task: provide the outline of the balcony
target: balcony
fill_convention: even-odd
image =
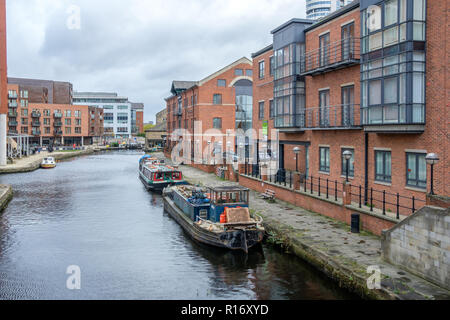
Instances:
[[[41,124],[40,121],[32,121],[32,126],[35,127],[40,127]]]
[[[15,120],[10,120],[8,123],[8,125],[14,127],[18,125],[18,122]]]
[[[308,108],[299,112],[298,114],[293,114],[277,115],[275,118],[275,128],[279,129],[282,132],[302,132],[306,130],[338,130],[361,129],[360,118],[360,110],[359,105],[351,104],[346,105],[328,106],[313,108]]]
[[[14,93],[8,93],[8,98],[11,99],[17,99],[17,97],[18,97],[16,92]]]
[[[18,115],[18,113],[14,111],[9,111],[8,114],[9,117],[17,117]]]
[[[8,107],[11,108],[17,108],[18,106],[17,102],[14,101],[14,102],[9,101],[8,103]]]
[[[8,130],[8,134],[13,134],[17,135],[18,133],[18,131],[16,130]]]
[[[56,112],[54,114],[54,118],[62,118],[62,113]]]
[[[312,76],[332,71],[350,66],[359,64],[360,58],[360,39],[348,38],[330,44],[324,47],[307,52],[305,54],[302,60],[303,63],[301,75],[303,76],[310,75]]]
[[[36,136],[40,136],[41,134],[41,130],[37,129],[33,129],[32,131],[32,135]]]
[[[62,130],[54,130],[54,135],[57,136],[62,136]]]
[[[62,122],[60,121],[54,121],[54,127],[62,127]]]
[[[41,117],[41,113],[39,112],[33,111],[31,114],[32,118],[40,118]]]

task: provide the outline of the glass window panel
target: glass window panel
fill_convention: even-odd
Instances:
[[[384,31],[384,46],[387,46],[392,45],[396,43],[398,43],[398,26],[395,26],[395,27],[388,29]]]
[[[389,177],[391,176],[391,154],[390,152],[386,152],[385,155],[385,175]]]
[[[420,62],[416,62],[414,63],[413,64],[413,71],[425,71],[425,67],[424,63]]]
[[[424,103],[424,84],[424,74],[422,73],[413,73],[413,102],[416,103]]]
[[[390,56],[385,58],[384,61],[384,66],[386,66],[398,63],[398,55],[393,55],[395,56]]]
[[[407,9],[407,0],[400,0],[399,4],[400,8],[399,7],[400,22],[402,22],[406,21]]]
[[[412,119],[413,123],[423,123],[424,121],[424,105],[418,105],[416,104],[412,106]]]
[[[372,50],[380,49],[382,46],[382,33],[380,32],[377,33],[369,36],[369,51],[374,51]]]
[[[417,167],[418,173],[418,179],[422,181],[426,181],[427,176],[426,169],[426,165],[425,154],[421,155],[418,155],[418,169]]]
[[[413,54],[413,60],[416,61],[425,61],[425,54],[424,52],[420,52],[414,51]]]
[[[397,0],[390,0],[385,2],[385,26],[388,26],[397,22],[398,8],[398,4]]]
[[[377,152],[376,155],[376,173],[379,174],[383,174],[383,153],[379,152]]]
[[[406,103],[406,74],[401,74],[399,78],[399,103]]]
[[[397,103],[397,77],[392,77],[394,78],[386,78],[384,81],[384,103]]]
[[[374,124],[381,123],[382,121],[382,107],[370,107],[369,110],[369,123]]]
[[[381,104],[381,80],[375,80],[369,82],[369,105],[374,105]]]
[[[406,107],[405,105],[401,105],[400,107],[399,105],[399,122],[401,123],[405,123],[406,121]]]
[[[407,36],[407,27],[406,29],[407,24],[405,23],[404,23],[400,25],[400,36],[399,41],[402,42],[400,41],[405,41]]]
[[[413,3],[413,19],[415,20],[419,20],[424,21],[425,16],[425,12],[424,0],[414,0]]]
[[[416,178],[416,155],[414,154],[408,154],[408,169],[407,167],[408,175],[408,179],[411,180]]]
[[[413,40],[424,41],[425,39],[425,24],[421,22],[414,22],[413,25]]]
[[[398,106],[385,106],[384,109],[384,123],[397,123],[398,121]]]

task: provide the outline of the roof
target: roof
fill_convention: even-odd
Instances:
[[[312,25],[306,28],[304,32],[307,32],[316,28],[337,17],[355,9],[359,7],[360,0],[354,0],[354,1],[336,11],[335,11],[320,19]]]
[[[166,130],[166,122],[162,122],[157,124],[153,127],[149,129],[145,130],[145,132],[165,132]]]
[[[251,54],[252,58],[254,58],[267,52],[271,50],[273,50],[273,44],[271,44],[267,46],[254,53]]]
[[[245,187],[241,186],[216,186],[214,187],[210,187],[211,190],[217,192],[224,192],[241,191],[248,191],[249,189]]]
[[[271,34],[273,34],[283,29],[289,25],[295,23],[309,24],[313,24],[315,20],[303,19],[294,18],[284,23],[278,27],[271,31]]]

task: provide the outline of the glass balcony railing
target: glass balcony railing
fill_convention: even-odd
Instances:
[[[276,115],[274,124],[276,128],[280,129],[297,128],[304,130],[313,129],[311,130],[332,129],[347,129],[360,127],[360,110],[359,105],[351,104],[346,105],[328,106],[304,109],[295,114]]]
[[[306,52],[302,59],[302,68],[301,75],[310,75],[327,72],[349,65],[358,64],[360,59],[360,40],[356,38],[347,38],[316,49]]]

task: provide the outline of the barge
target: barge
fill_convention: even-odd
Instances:
[[[175,186],[164,189],[163,193],[164,209],[172,218],[176,220],[192,239],[201,243],[225,249],[248,252],[251,248],[255,247],[261,243],[265,233],[260,216],[251,217],[248,206],[249,204],[249,189],[240,186],[232,187],[201,188],[193,186]]]
[[[140,159],[139,164],[139,177],[142,182],[147,189],[148,190],[157,191],[161,191],[165,188],[172,185],[176,185],[187,184],[183,179],[182,172],[174,167],[164,164],[164,161],[151,157],[145,156]]]

